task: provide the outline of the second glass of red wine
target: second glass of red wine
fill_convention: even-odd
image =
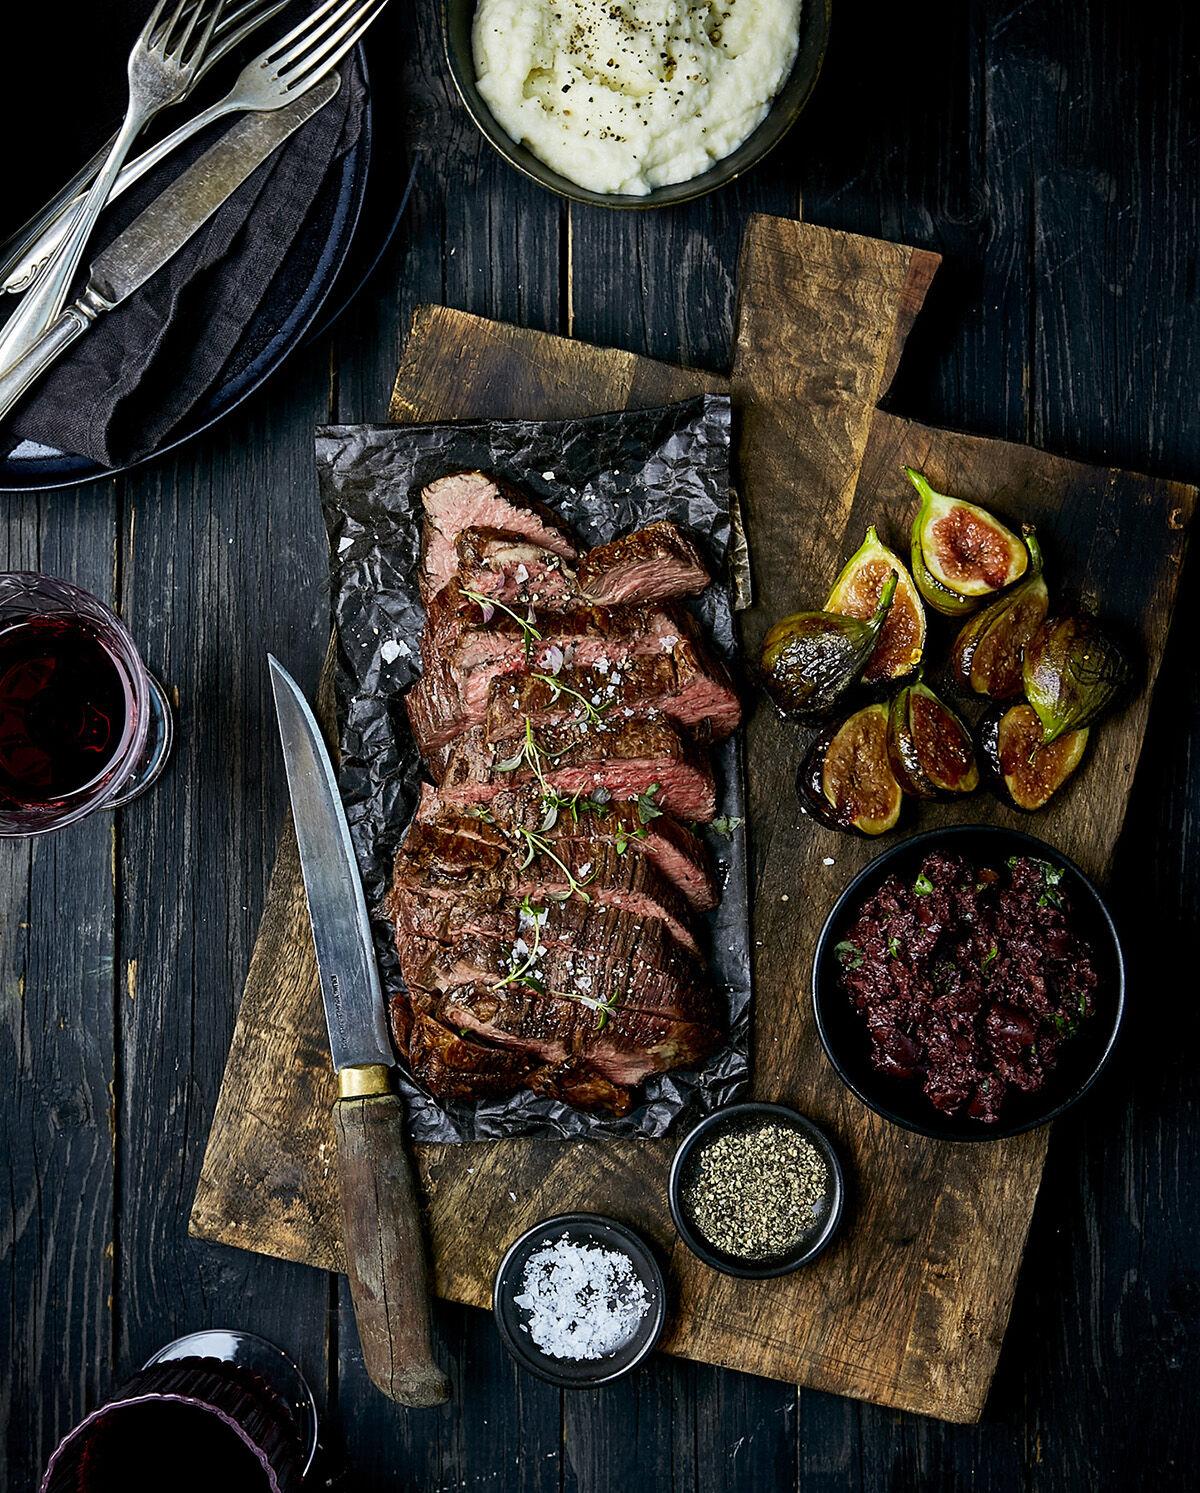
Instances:
[[[173,716],[163,688],[147,670],[126,627],[99,599],[61,579],[27,572],[0,572],[0,836],[34,835],[62,828],[96,809],[119,807],[143,792],[161,774],[173,739]]]

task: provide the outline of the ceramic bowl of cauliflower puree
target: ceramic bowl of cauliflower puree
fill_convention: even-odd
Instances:
[[[686,201],[726,184],[763,158],[800,115],[819,74],[828,33],[830,0],[444,0],[447,59],[460,95],[484,136],[512,165],[544,186],[576,201],[637,209]]]

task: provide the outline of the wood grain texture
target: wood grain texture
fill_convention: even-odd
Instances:
[[[790,810],[797,741],[761,713],[752,727],[751,768],[760,879],[756,1091],[793,1100],[844,1137],[863,1179],[854,1234],[815,1269],[771,1288],[787,1312],[762,1317],[760,1292],[713,1276],[673,1249],[683,1306],[666,1346],[671,1351],[964,1420],[979,1414],[995,1366],[1045,1152],[1044,1134],[980,1150],[918,1143],[865,1115],[828,1070],[795,999],[807,982],[816,923],[809,917],[798,934],[783,886],[802,886],[816,908],[828,905],[857,861],[836,841],[836,871],[823,866],[828,840]],[[1105,485],[1097,473],[989,442],[957,437],[956,460],[935,450],[936,435],[873,413],[936,265],[932,256],[771,218],[752,219],[743,255],[735,389],[742,414],[742,480],[755,510],[750,522],[759,606],[746,623],[752,648],[760,621],[793,606],[806,576],[831,577],[848,549],[863,506],[878,519],[880,474],[905,459],[949,472],[1003,499],[1038,487],[1078,525],[1071,498]],[[454,1299],[486,1304],[491,1273],[474,1240],[510,1237],[525,1218],[587,1203],[642,1220],[665,1248],[674,1248],[662,1197],[664,1146],[559,1147],[537,1141],[422,1151],[438,1290]],[[430,419],[544,409],[551,415],[660,399],[696,380],[635,358],[431,308],[418,313],[393,394],[392,417]],[[230,1184],[248,1152],[270,1171],[272,1151],[311,1128],[311,1115],[262,1128],[240,1117],[239,1101],[262,1054],[254,1010],[279,994],[251,985],[227,1084],[235,1125],[216,1129],[192,1223],[200,1233],[226,1238],[225,1219],[235,1219],[238,1239],[329,1263],[337,1258],[336,1219],[327,1197],[322,1228],[297,1241],[294,1224],[323,1209],[313,1186],[276,1221],[245,1187]],[[1122,515],[1133,492],[1160,515],[1167,500],[1172,526],[1148,533],[1144,563],[1165,568],[1158,612],[1148,616],[1136,587],[1129,605],[1158,657],[1192,494],[1115,476],[1107,485],[1112,515]],[[1094,847],[1116,842],[1129,778],[1104,773],[1112,795],[1078,835]],[[1141,722],[1131,711],[1109,748],[1131,773]],[[304,941],[303,904],[285,892],[279,910],[293,919],[291,934],[270,933],[270,943],[294,947]],[[901,529],[911,505],[891,484],[889,520]],[[1111,552],[1096,560],[1098,582],[1112,572]],[[756,782],[756,761],[774,769]]]

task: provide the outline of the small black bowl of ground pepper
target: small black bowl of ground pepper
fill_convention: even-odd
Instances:
[[[674,1158],[669,1179],[668,1202],[678,1232],[691,1251],[717,1271],[742,1278],[768,1278],[786,1274],[814,1260],[832,1240],[840,1224],[845,1203],[845,1182],[839,1158],[825,1134],[804,1116],[782,1105],[749,1101],[723,1109],[706,1118],[685,1137]]]

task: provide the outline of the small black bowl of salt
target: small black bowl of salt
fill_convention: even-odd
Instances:
[[[845,1203],[845,1182],[839,1158],[825,1134],[806,1117],[782,1105],[750,1101],[720,1110],[700,1122],[684,1139],[675,1155],[669,1179],[668,1200],[677,1231],[690,1250],[713,1269],[741,1278],[768,1278],[783,1275],[811,1262],[827,1247],[840,1225]]]
[[[666,1314],[665,1283],[659,1264],[643,1241],[622,1223],[600,1215],[573,1213],[549,1218],[522,1235],[509,1247],[496,1273],[493,1294],[494,1315],[501,1335],[512,1356],[533,1374],[562,1388],[584,1388],[606,1383],[628,1373],[652,1351],[661,1336]]]

